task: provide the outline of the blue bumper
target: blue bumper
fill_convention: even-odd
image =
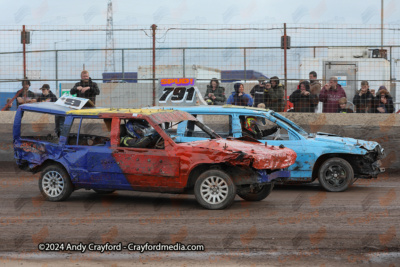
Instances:
[[[258,181],[260,183],[268,183],[272,181],[277,179],[281,179],[283,180],[290,177],[290,171],[284,170],[276,171],[270,174],[268,174],[267,175],[266,170],[258,170],[257,173],[259,174]]]

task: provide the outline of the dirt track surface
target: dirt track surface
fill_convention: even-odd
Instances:
[[[400,208],[400,176],[384,174],[377,180],[359,180],[344,193],[328,193],[322,190],[317,183],[299,186],[279,186],[262,202],[245,202],[238,197],[231,208],[220,211],[212,211],[201,208],[192,195],[177,195],[121,191],[108,195],[99,195],[92,191],[79,190],[73,193],[67,201],[55,203],[43,201],[38,188],[38,175],[17,171],[13,168],[2,166],[0,170],[0,265],[59,266],[130,266],[134,263],[149,266],[163,265],[170,266],[198,265],[229,266],[233,265],[250,266],[311,266],[363,265],[368,266],[400,266]],[[44,242],[83,243],[139,244],[160,242],[164,244],[204,244],[206,250],[202,252],[134,252],[126,250],[119,252],[40,252],[37,245]]]

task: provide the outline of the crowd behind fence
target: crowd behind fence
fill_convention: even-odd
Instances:
[[[396,82],[399,72],[397,65],[400,58],[399,39],[399,25],[370,25],[277,24],[273,25],[171,25],[115,26],[108,39],[106,26],[84,26],[71,28],[67,26],[0,26],[2,37],[0,41],[0,106],[4,107],[8,99],[12,100],[22,87],[21,81],[26,77],[31,83],[30,90],[39,98],[43,84],[48,84],[52,92],[58,97],[79,82],[81,70],[88,70],[92,80],[99,85],[100,93],[97,97],[97,105],[107,107],[139,107],[157,104],[155,91],[160,78],[172,78],[188,77],[196,79],[196,84],[204,98],[212,77],[216,78],[225,90],[226,102],[235,90],[235,83],[244,84],[244,91],[258,102],[254,87],[263,87],[263,103],[268,108],[275,107],[266,88],[274,75],[278,78],[284,92],[279,111],[286,111],[292,107],[285,102],[291,98],[296,111],[305,111],[303,107],[307,101],[311,103],[307,110],[317,112],[324,111],[320,93],[333,76],[338,79],[337,83],[346,94],[346,108],[352,108],[359,97],[365,98],[361,83],[367,80],[369,88],[368,98],[372,104],[368,112],[376,112],[381,102],[379,88],[385,87],[389,101],[393,102],[394,110],[398,110],[397,96],[400,92]],[[315,71],[322,88],[311,93],[311,85],[301,82],[310,80],[310,71]],[[302,87],[309,88],[313,100],[305,100],[307,93],[302,93]],[[15,110],[17,103],[15,98],[11,110]],[[355,107],[355,111],[359,112],[364,109]]]

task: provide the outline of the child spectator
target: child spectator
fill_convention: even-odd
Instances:
[[[260,108],[265,109],[266,107],[264,103],[259,103],[257,106],[257,108]]]
[[[337,113],[353,113],[353,110],[349,108],[347,108],[347,98],[345,97],[341,97],[343,98],[340,98],[338,102],[339,104],[339,108]]]

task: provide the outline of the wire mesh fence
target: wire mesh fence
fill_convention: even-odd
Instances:
[[[25,77],[31,81],[30,91],[39,96],[42,84],[48,84],[52,92],[58,97],[67,92],[79,81],[82,70],[88,70],[93,81],[99,84],[100,91],[95,104],[105,107],[140,107],[157,104],[155,91],[160,78],[195,78],[198,89],[204,97],[211,78],[216,78],[225,89],[226,100],[231,94],[236,95],[234,83],[244,84],[244,93],[253,98],[253,106],[263,102],[267,108],[275,107],[271,102],[276,96],[284,102],[291,97],[293,106],[292,110],[304,112],[335,112],[340,109],[338,101],[343,95],[336,92],[331,85],[324,87],[334,76],[346,96],[346,108],[353,107],[354,101],[364,106],[355,105],[355,112],[381,112],[377,109],[380,105],[388,112],[387,104],[378,93],[379,87],[384,86],[391,98],[386,97],[386,102],[392,101],[396,111],[396,99],[400,91],[396,86],[399,72],[397,64],[400,57],[399,42],[399,25],[348,25],[272,24],[265,25],[158,25],[152,29],[151,25],[141,26],[118,26],[111,30],[103,26],[84,26],[71,28],[67,26],[25,26],[25,46],[22,40],[23,30],[21,26],[0,26],[1,39],[0,44],[0,104],[3,109],[8,100],[13,100],[11,110],[15,110],[18,98],[12,99],[22,87],[21,82]],[[302,81],[310,81],[310,71],[315,71],[322,89],[308,89],[308,84],[298,85]],[[361,81],[368,81],[370,95],[362,90]],[[326,109],[327,101],[333,102],[334,111]],[[282,105],[279,111],[287,111],[292,105]],[[269,85],[270,77],[278,77]],[[368,101],[370,110],[363,109]],[[322,91],[327,97],[319,98]]]

